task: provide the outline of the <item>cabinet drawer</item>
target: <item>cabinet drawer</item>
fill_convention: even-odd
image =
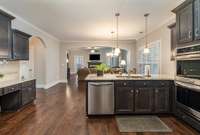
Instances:
[[[3,95],[5,95],[19,90],[19,86],[17,85],[12,85],[14,86],[10,86],[3,89]]]
[[[135,81],[135,86],[138,87],[149,87],[153,86],[152,82],[153,83],[152,81]]]
[[[130,81],[117,81],[116,83],[115,81],[115,86],[120,87],[129,87],[133,86],[133,83]]]
[[[31,81],[23,82],[22,85],[22,87],[33,87],[35,83],[35,81],[33,80]]]
[[[166,87],[170,86],[170,81],[155,81],[151,83],[153,84],[151,85],[154,85],[156,87]]]

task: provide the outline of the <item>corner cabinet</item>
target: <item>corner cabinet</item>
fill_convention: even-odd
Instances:
[[[25,33],[18,30],[13,30],[13,39],[12,54],[12,59],[15,60],[29,60],[29,37],[30,39],[31,35]]]
[[[0,11],[0,59],[11,59],[12,55],[11,49],[12,47],[12,37],[11,22],[14,18],[14,17],[8,14],[1,10]]]

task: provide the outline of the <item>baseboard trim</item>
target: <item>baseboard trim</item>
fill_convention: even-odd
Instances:
[[[66,80],[59,80],[48,84],[44,86],[44,89],[48,89],[60,83],[68,83],[68,81]]]

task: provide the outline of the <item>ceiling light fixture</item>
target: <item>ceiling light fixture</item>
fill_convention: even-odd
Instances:
[[[114,55],[116,56],[120,56],[119,55],[121,51],[119,47],[119,19],[120,13],[117,13],[115,14],[116,18],[116,47],[114,51]]]
[[[148,45],[148,16],[151,14],[148,13],[144,15],[145,19],[145,41],[144,54],[146,54],[150,53],[150,51]]]

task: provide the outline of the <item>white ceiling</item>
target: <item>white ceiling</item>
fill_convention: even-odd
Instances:
[[[170,11],[185,0],[1,0],[0,5],[26,20],[36,26],[54,36],[63,41],[74,41],[97,40],[107,40],[111,38],[110,32],[114,27],[114,13],[118,11],[121,13],[120,20],[120,29],[119,33],[120,39],[135,39],[140,31],[144,31],[144,19],[143,15],[148,12],[151,13],[149,20],[151,30],[155,29],[159,25],[165,22],[174,15]]]

